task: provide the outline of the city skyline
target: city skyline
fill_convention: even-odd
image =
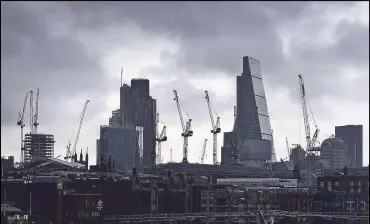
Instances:
[[[167,127],[168,141],[162,144],[162,155],[165,161],[169,160],[172,147],[174,161],[182,161],[181,129],[172,90],[176,89],[186,111],[193,120],[194,136],[189,139],[189,162],[198,162],[204,138],[212,139],[211,126],[203,90],[209,91],[214,107],[221,118],[222,132],[232,130],[236,88],[235,78],[241,73],[241,58],[247,55],[260,60],[277,158],[287,158],[285,136],[291,144],[298,143],[305,145],[303,122],[300,105],[298,74],[303,74],[310,103],[320,131],[320,143],[335,132],[335,126],[350,125],[363,125],[364,149],[364,165],[369,164],[368,76],[369,64],[368,52],[369,46],[368,3],[313,3],[305,2],[267,4],[262,2],[230,3],[151,3],[142,4],[122,3],[122,7],[112,7],[108,2],[100,5],[77,3],[2,3],[2,65],[1,72],[2,118],[1,124],[2,136],[1,151],[3,156],[14,156],[18,161],[20,152],[19,137],[20,131],[15,122],[27,90],[40,88],[40,132],[55,134],[55,156],[65,155],[65,148],[71,135],[76,131],[78,121],[84,102],[91,99],[87,110],[77,149],[89,147],[89,161],[95,162],[96,140],[99,136],[100,125],[107,125],[112,112],[119,108],[120,71],[123,67],[123,81],[128,84],[132,78],[148,78],[151,83],[150,95],[157,100],[157,109],[163,122]],[[206,163],[212,163],[212,145],[208,142]],[[221,146],[223,141],[221,133],[218,139],[218,161],[221,161]],[[162,7],[174,12],[169,14],[163,14]],[[221,12],[225,13],[223,21],[216,16]],[[240,20],[247,21],[233,26],[228,25]],[[236,11],[228,15],[227,7]],[[213,13],[207,6],[212,5]],[[24,128],[28,133],[29,125]]]

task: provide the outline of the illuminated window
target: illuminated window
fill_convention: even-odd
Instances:
[[[332,182],[329,181],[328,183],[328,187],[331,187],[332,186]]]

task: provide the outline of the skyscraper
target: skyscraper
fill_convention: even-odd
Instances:
[[[237,77],[236,86],[237,84],[236,105],[237,111],[233,131],[224,133],[224,146],[222,150],[231,151],[229,147],[237,147],[240,154],[240,162],[246,161],[263,162],[272,160],[274,156],[272,133],[265,93],[260,65],[259,61],[253,58],[247,56],[243,58],[243,71],[241,75]],[[221,160],[226,164],[229,159],[225,158]],[[222,154],[227,155],[227,153],[223,153]]]
[[[345,142],[347,146],[347,152],[348,166],[352,168],[362,168],[363,166],[363,126],[361,125],[347,125],[343,126],[336,126],[335,129],[335,137],[342,139]]]
[[[126,127],[134,128],[143,132],[143,157],[142,166],[148,166],[152,165],[152,159],[155,158],[155,148],[156,144],[155,140],[156,128],[155,116],[156,112],[156,100],[150,96],[149,88],[150,84],[148,79],[132,79],[131,82],[131,87],[126,84],[122,85],[120,92],[120,100],[121,126]]]

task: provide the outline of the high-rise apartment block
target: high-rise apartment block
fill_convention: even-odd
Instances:
[[[347,146],[347,151],[348,167],[353,168],[362,168],[363,166],[363,126],[361,125],[347,125],[343,126],[336,126],[335,129],[335,137],[342,139],[346,144]]]
[[[240,154],[240,162],[246,161],[257,162],[266,162],[274,159],[272,130],[271,128],[267,104],[263,82],[261,70],[259,61],[247,56],[243,58],[243,71],[241,75],[237,77],[236,85],[237,89],[236,100],[236,118],[232,132],[224,132],[224,146],[221,150],[226,152],[221,152],[222,157],[226,156],[229,157],[233,147],[237,147]],[[231,160],[228,158],[222,158],[222,164],[229,164]]]
[[[42,158],[53,158],[54,156],[54,135],[46,134],[33,134],[29,133],[25,135],[24,144],[25,149],[24,156],[24,162],[29,162],[33,159]]]

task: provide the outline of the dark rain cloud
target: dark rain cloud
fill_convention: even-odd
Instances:
[[[99,99],[99,91],[104,90],[107,84],[103,75],[99,62],[100,58],[96,55],[89,54],[83,43],[71,36],[54,36],[49,25],[51,18],[44,13],[38,11],[28,5],[29,3],[20,3],[2,2],[1,15],[1,114],[1,125],[13,125],[16,119],[18,110],[20,110],[26,91],[40,87],[40,109],[43,113],[42,119],[44,123],[53,122],[58,115],[67,117],[69,109],[65,104],[75,97]],[[63,112],[67,110],[67,114]]]

